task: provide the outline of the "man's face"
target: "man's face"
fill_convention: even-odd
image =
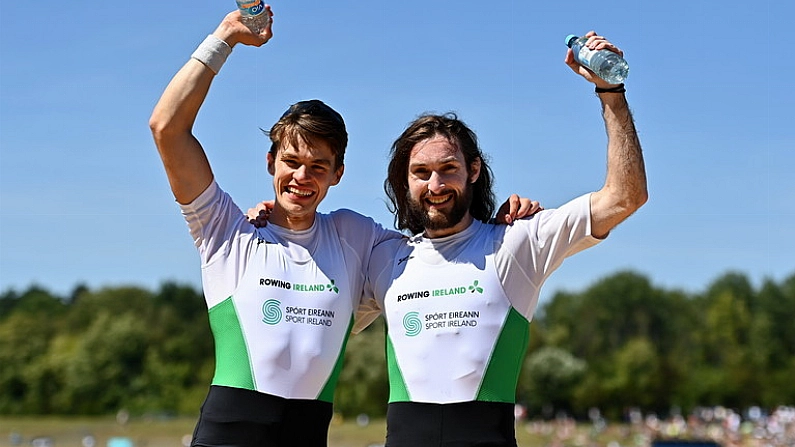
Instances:
[[[423,224],[426,236],[432,238],[447,236],[459,232],[468,227],[472,220],[469,210],[472,199],[472,184],[479,177],[480,164],[479,160],[468,169],[464,156],[455,143],[442,136],[438,135],[416,144],[410,154],[408,174],[409,195],[408,199],[408,211],[411,217],[419,219]]]
[[[331,186],[338,184],[343,174],[343,166],[335,167],[335,157],[327,142],[321,141],[306,142],[299,138],[299,144],[295,147],[288,143],[278,151],[275,159],[269,152],[268,157],[268,170],[274,176],[275,206],[269,221],[275,224],[296,230],[307,229],[314,223],[315,212]]]

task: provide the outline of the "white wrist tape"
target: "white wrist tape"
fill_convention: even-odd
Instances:
[[[196,49],[190,57],[197,60],[205,65],[217,75],[228,57],[232,53],[232,48],[223,40],[211,34],[207,36],[203,42]]]

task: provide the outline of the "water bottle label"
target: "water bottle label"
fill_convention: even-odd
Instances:
[[[596,52],[591,50],[584,46],[579,50],[577,58],[578,62],[582,65],[590,67],[591,63],[591,59]]]
[[[262,0],[236,0],[238,7],[240,10],[242,15],[247,16],[255,16],[260,14],[265,10],[265,6]]]

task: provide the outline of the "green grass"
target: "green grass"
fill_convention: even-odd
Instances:
[[[11,446],[10,433],[16,433],[22,436],[23,440],[22,446],[29,446],[31,439],[41,436],[48,436],[54,439],[56,447],[82,447],[81,441],[87,435],[92,434],[96,440],[95,447],[105,447],[108,439],[112,437],[128,437],[135,441],[136,446],[158,447],[162,446],[179,447],[181,443],[181,438],[192,433],[195,420],[186,418],[182,419],[159,420],[151,419],[134,419],[123,425],[118,424],[114,418],[67,418],[47,417],[25,418],[12,418],[0,416],[0,447]]]
[[[10,433],[16,433],[22,436],[22,446],[30,446],[30,440],[41,435],[55,438],[55,447],[80,447],[84,436],[91,434],[96,438],[96,447],[105,447],[109,438],[121,436],[132,439],[136,447],[181,447],[183,437],[191,435],[196,420],[192,418],[160,419],[152,418],[134,418],[124,425],[120,425],[114,418],[81,418],[29,417],[21,418],[0,416],[0,447],[11,447]],[[557,426],[553,423],[528,423],[517,426],[517,440],[521,447],[540,447],[552,445],[569,446],[608,446],[612,441],[623,447],[649,446],[649,439],[631,431],[626,425],[611,425],[599,433],[593,433],[589,424]],[[385,424],[383,420],[377,420],[364,427],[358,426],[353,419],[344,421],[335,417],[330,428],[329,447],[362,447],[384,444]]]
[[[81,447],[82,438],[91,433],[96,440],[95,447],[105,447],[108,439],[112,437],[127,437],[134,441],[136,447],[179,447],[182,443],[182,438],[192,434],[195,422],[194,418],[181,418],[164,420],[140,418],[132,419],[125,425],[118,424],[114,418],[60,418],[50,417],[28,418],[13,418],[0,416],[0,447],[11,447],[10,433],[16,433],[22,436],[23,441],[21,446],[30,446],[31,439],[41,436],[48,436],[54,438],[56,447]],[[380,444],[384,443],[385,424],[381,421],[376,421],[365,427],[360,427],[352,421],[345,422],[335,419],[329,433],[329,447],[363,447],[373,444]]]

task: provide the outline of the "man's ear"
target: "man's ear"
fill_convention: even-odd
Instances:
[[[332,186],[336,186],[340,181],[343,175],[344,171],[344,165],[341,165],[340,167],[336,169],[335,174],[335,179],[332,183]]]
[[[269,151],[267,154],[267,169],[270,175],[275,175],[274,157],[273,156]]]
[[[480,173],[481,165],[481,159],[482,158],[478,157],[470,163],[469,180],[470,183],[475,183],[479,177]]]

